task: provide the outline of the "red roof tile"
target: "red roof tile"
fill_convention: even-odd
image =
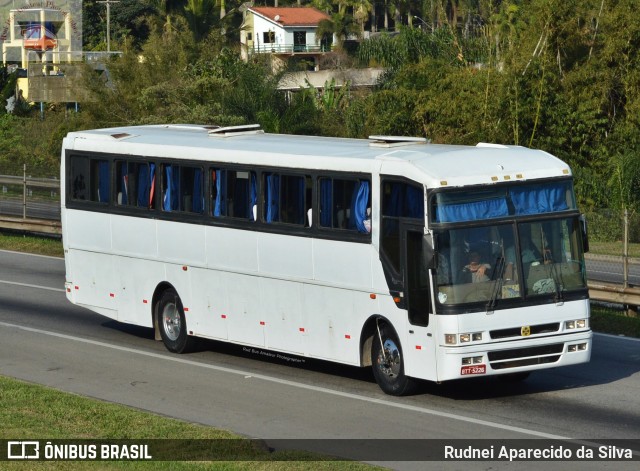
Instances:
[[[328,15],[314,8],[302,7],[253,7],[248,9],[284,26],[316,26],[322,19],[331,19]],[[275,17],[279,17],[277,21]]]

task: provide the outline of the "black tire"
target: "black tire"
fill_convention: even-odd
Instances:
[[[156,305],[156,319],[158,328],[165,346],[169,351],[176,353],[188,353],[192,348],[195,340],[187,334],[187,325],[183,307],[180,298],[174,289],[167,289],[163,293]]]
[[[374,377],[380,388],[387,394],[395,396],[399,396],[412,394],[417,389],[417,384],[416,380],[405,375],[404,370],[404,363],[401,346],[396,333],[390,325],[381,322],[379,326],[380,335],[378,335],[378,329],[374,333],[374,338],[371,351],[371,358]]]

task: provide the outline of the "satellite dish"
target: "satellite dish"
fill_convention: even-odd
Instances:
[[[280,19],[280,15],[276,15],[274,19],[276,20],[274,21],[279,21]]]

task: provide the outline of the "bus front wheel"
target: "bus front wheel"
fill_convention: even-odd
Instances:
[[[170,351],[176,353],[187,353],[191,348],[193,343],[193,339],[187,335],[187,329],[186,320],[183,307],[180,298],[174,289],[169,289],[164,291],[156,306],[156,314],[157,324],[165,347]]]
[[[405,375],[404,370],[404,361],[401,346],[397,335],[392,327],[384,323],[380,323],[377,327],[371,351],[371,356],[373,372],[376,381],[381,389],[387,394],[397,396],[407,395],[413,393],[417,386],[416,380]]]

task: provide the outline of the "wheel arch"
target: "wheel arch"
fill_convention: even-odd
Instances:
[[[176,293],[178,293],[177,289],[170,282],[163,281],[157,285],[154,292],[152,297],[151,308],[151,312],[152,320],[154,331],[154,337],[157,342],[162,340],[157,320],[156,311],[156,307],[159,300],[164,292],[172,288]]]
[[[371,351],[374,338],[377,333],[377,325],[383,323],[388,325],[397,333],[397,331],[389,319],[382,315],[378,314],[374,314],[367,319],[363,326],[360,337],[360,366],[365,367],[372,366],[371,357]]]

